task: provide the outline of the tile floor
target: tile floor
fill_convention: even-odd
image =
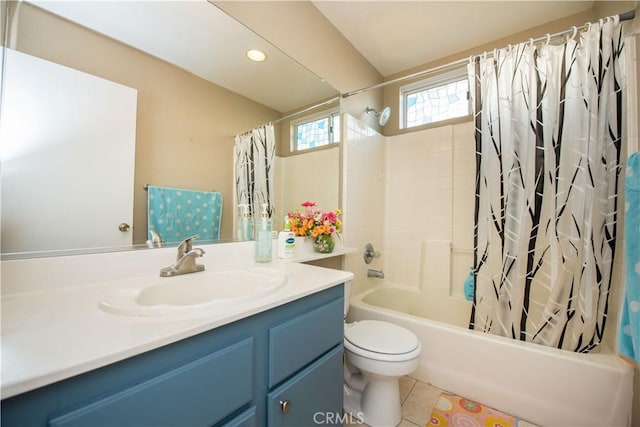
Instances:
[[[429,420],[432,410],[441,391],[441,390],[428,384],[416,380],[410,377],[406,376],[400,379],[400,394],[402,406],[402,419],[398,427],[424,427]],[[366,424],[350,423],[345,423],[344,427],[366,426]]]

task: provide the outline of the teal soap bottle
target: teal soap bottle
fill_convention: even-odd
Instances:
[[[255,250],[255,261],[259,263],[266,263],[272,261],[272,222],[268,210],[268,204],[263,204],[263,209],[255,223],[255,233],[256,237]]]
[[[246,241],[253,240],[254,238],[253,220],[250,213],[248,204],[241,204],[237,206],[241,209],[240,217],[238,221],[238,225],[236,237],[238,241]]]

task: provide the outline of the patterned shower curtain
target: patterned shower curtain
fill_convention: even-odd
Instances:
[[[249,205],[251,215],[255,218],[262,210],[263,204],[267,204],[269,214],[273,213],[273,193],[275,145],[274,125],[267,124],[242,134],[236,135],[234,151],[235,159],[235,188],[236,206],[243,204]]]
[[[621,25],[612,18],[592,25],[575,40],[570,37],[564,44],[537,46],[527,43],[495,51],[492,59],[484,55],[468,65],[475,122],[476,156],[476,198],[474,243],[475,291],[470,328],[516,339],[579,352],[587,352],[601,342],[606,321],[617,230],[617,190],[621,164],[623,40]]]

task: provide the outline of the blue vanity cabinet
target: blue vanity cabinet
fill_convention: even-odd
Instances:
[[[342,376],[336,376],[335,372],[342,372],[343,355],[342,346],[338,346],[268,394],[268,421],[267,425],[295,427],[331,424],[332,420],[338,421],[341,414],[343,395],[343,381]]]
[[[326,419],[332,420],[341,413],[343,392],[342,362],[343,358],[342,340],[344,328],[343,320],[344,308],[343,299],[338,299],[269,329],[269,364],[268,425],[297,427],[324,424]]]
[[[0,416],[2,427],[71,427],[210,426],[225,427],[294,426],[301,427],[315,425],[314,412],[341,412],[342,403],[343,285],[339,285],[267,311],[148,352],[35,390],[2,400]]]

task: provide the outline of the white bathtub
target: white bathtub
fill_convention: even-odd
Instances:
[[[424,300],[421,294],[397,287],[381,287],[352,298],[349,313],[349,321],[369,319],[390,321],[414,332],[422,342],[423,350],[419,368],[412,376],[420,380],[543,426],[574,427],[580,426],[609,427],[630,425],[633,379],[633,371],[629,364],[604,349],[594,354],[579,354],[477,332],[424,317],[416,301]]]

